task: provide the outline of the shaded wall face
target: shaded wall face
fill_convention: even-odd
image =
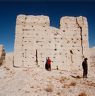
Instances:
[[[5,59],[5,54],[6,56],[5,50],[3,45],[0,45],[0,66],[2,64],[4,59]]]
[[[60,29],[54,28],[49,26],[49,18],[44,16],[28,16],[22,15],[24,16],[18,16],[17,19],[16,30],[15,41],[15,45],[14,50],[15,48],[14,57],[14,62],[15,66],[23,67],[32,66],[32,67],[36,65],[36,63],[40,65],[40,67],[43,67],[44,69],[44,65],[46,61],[46,57],[50,57],[53,62],[52,67],[55,68],[56,68],[56,66],[60,67],[58,68],[71,69],[71,66],[75,66],[75,63],[77,66],[81,66],[77,64],[79,64],[82,62],[82,58],[84,54],[85,56],[84,49],[85,51],[88,47],[87,27],[85,22],[87,22],[83,19],[84,21],[81,21],[81,18],[81,17],[77,19],[74,17],[67,17],[61,18],[60,25]],[[81,22],[83,23],[82,27],[81,25]],[[86,41],[83,41],[84,40]]]
[[[3,50],[3,46],[1,44],[0,46],[0,59],[2,56]]]

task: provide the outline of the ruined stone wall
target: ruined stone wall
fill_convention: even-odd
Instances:
[[[67,62],[68,60],[67,64],[69,64],[70,68],[70,69],[74,70],[72,69],[79,69],[76,67],[81,67],[81,63],[85,57],[89,58],[89,51],[88,36],[88,27],[87,20],[86,18],[81,16],[79,17],[70,17],[66,16],[68,17],[62,17],[60,21],[60,31],[61,29],[64,33],[64,37],[65,41],[64,40],[65,44],[65,49],[67,49],[67,57],[68,55],[67,60],[68,58]]]
[[[3,61],[5,58],[5,53],[4,46],[2,45],[0,45],[0,65],[2,65]]]
[[[93,48],[90,48],[90,62],[93,66],[94,63],[95,66],[95,47],[91,47]]]
[[[20,15],[17,17],[16,26],[15,40],[14,53],[14,65],[20,67],[26,67],[30,66],[32,67],[38,65],[43,68],[44,68],[45,63],[46,61],[46,57],[50,57],[53,62],[52,64],[52,68],[56,68],[57,66],[61,69],[67,69],[72,70],[70,69],[74,67],[70,67],[72,66],[80,66],[78,65],[82,62],[83,56],[89,57],[87,56],[87,52],[85,50],[89,49],[88,48],[88,32],[87,21],[85,17],[62,17],[60,21],[60,29],[52,27],[50,27],[50,24],[49,17],[45,16],[37,16],[27,15],[29,16],[24,15]]]

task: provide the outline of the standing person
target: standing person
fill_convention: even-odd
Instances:
[[[47,58],[46,56],[46,58],[45,69],[48,70]]]
[[[47,61],[48,69],[46,70],[51,71],[51,62],[52,62],[50,58],[48,57]]]
[[[87,60],[89,59],[85,58],[84,59],[83,63],[82,61],[83,73],[83,78],[87,78],[88,69],[88,65]]]

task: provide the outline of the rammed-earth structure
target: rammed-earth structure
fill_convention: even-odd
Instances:
[[[74,70],[79,69],[81,65],[81,63],[84,57],[90,58],[89,57],[89,53],[88,34],[88,25],[86,17],[78,16],[80,17],[72,17],[66,16],[61,18],[60,21],[60,28],[51,27],[50,25],[50,21],[48,16],[44,16],[42,15],[38,16],[28,15],[19,15],[17,16],[16,25],[15,39],[14,52],[14,66],[21,67],[32,67],[38,65],[40,66],[38,67],[44,68],[45,63],[46,61],[46,57],[50,57],[53,62],[52,64],[52,68],[54,68],[58,67],[59,69],[63,69]]]

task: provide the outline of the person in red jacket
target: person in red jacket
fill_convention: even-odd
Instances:
[[[52,62],[50,58],[48,56],[47,62],[47,66],[48,66],[47,70],[50,71],[51,71],[51,62]]]

